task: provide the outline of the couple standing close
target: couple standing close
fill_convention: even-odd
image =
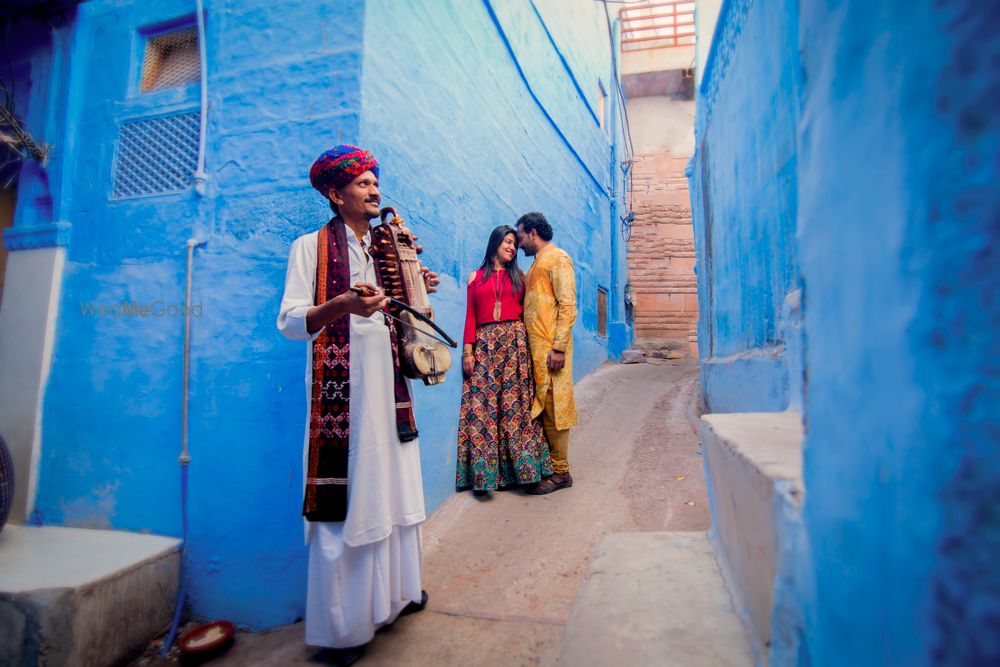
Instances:
[[[572,329],[576,316],[576,297],[573,264],[567,253],[552,243],[553,229],[541,213],[528,213],[517,220],[516,229],[503,225],[492,231],[481,267],[469,276],[467,309],[462,366],[465,376],[459,422],[456,490],[472,489],[476,495],[523,485],[528,493],[540,495],[573,486],[568,461],[569,430],[577,421],[572,382]],[[526,275],[516,264],[518,247],[535,260]]]

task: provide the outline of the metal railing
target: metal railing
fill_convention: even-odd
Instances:
[[[695,45],[695,2],[691,0],[675,0],[631,5],[620,10],[619,15],[621,21],[622,33],[621,47],[623,52],[651,49],[691,46]]]

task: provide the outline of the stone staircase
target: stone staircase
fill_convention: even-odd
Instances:
[[[0,664],[13,666],[84,667],[117,664],[169,627],[176,599],[181,546],[178,539],[123,532],[60,527],[7,525],[0,534]]]
[[[605,538],[594,555],[564,631],[559,666],[617,665],[669,667],[733,667],[795,664],[800,620],[791,595],[799,584],[790,556],[805,543],[799,518],[802,500],[802,420],[798,412],[713,414],[702,416],[701,434],[713,523],[709,533],[671,532],[614,534]]]

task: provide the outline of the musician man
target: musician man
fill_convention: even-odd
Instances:
[[[516,224],[519,247],[528,256],[535,258],[526,276],[523,316],[532,356],[536,389],[531,418],[541,415],[543,428],[550,445],[553,475],[529,490],[531,494],[541,495],[572,486],[568,455],[570,430],[577,422],[572,373],[572,328],[576,318],[576,290],[573,264],[568,254],[552,242],[553,229],[542,213],[532,212],[520,217]]]
[[[277,326],[289,339],[309,341],[305,384],[309,405],[304,452],[305,491],[303,508],[309,547],[306,644],[327,649],[324,658],[345,666],[357,660],[379,627],[392,623],[400,615],[422,610],[429,599],[421,587],[421,528],[425,518],[418,440],[408,388],[395,353],[395,335],[382,311],[388,304],[368,250],[371,245],[371,219],[379,217],[378,164],[370,152],[351,145],[340,145],[320,155],[310,169],[310,184],[328,200],[335,216],[321,229],[297,238],[292,245]],[[436,291],[437,274],[424,272],[428,292]]]

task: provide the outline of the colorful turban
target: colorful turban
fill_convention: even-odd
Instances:
[[[379,172],[377,161],[371,153],[356,146],[343,144],[329,150],[320,155],[310,168],[310,181],[313,187],[327,198],[330,189],[344,187],[366,171],[372,171],[377,179]]]

